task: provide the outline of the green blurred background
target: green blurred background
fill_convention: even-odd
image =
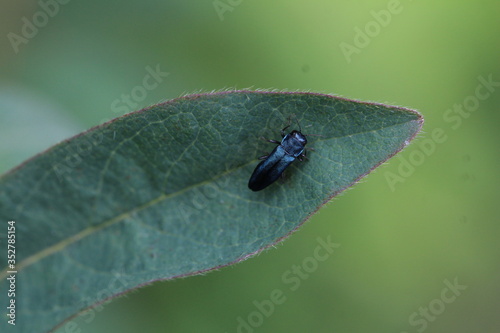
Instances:
[[[60,140],[127,112],[187,93],[225,88],[269,88],[330,93],[350,98],[417,108],[425,117],[424,130],[413,144],[354,187],[321,209],[300,230],[283,243],[247,261],[205,275],[154,284],[98,307],[92,314],[77,320],[79,332],[456,332],[500,332],[500,259],[498,191],[500,83],[500,2],[443,1],[263,1],[68,1],[43,0],[39,1],[1,1],[0,20],[0,172],[4,172]],[[329,237],[341,246],[303,278],[295,291],[282,279],[296,265],[300,266],[313,256],[319,237]],[[278,288],[287,298],[267,316],[256,309]],[[164,74],[153,89],[140,90],[148,70],[159,68]],[[121,95],[135,94],[127,105]],[[255,326],[239,327],[242,320]],[[27,21],[39,25],[30,31]]]

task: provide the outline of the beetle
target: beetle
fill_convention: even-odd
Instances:
[[[265,188],[277,180],[283,173],[287,167],[297,159],[301,161],[305,155],[304,150],[307,143],[306,135],[302,134],[299,123],[299,130],[294,130],[287,134],[285,134],[285,130],[291,126],[289,125],[281,130],[282,140],[281,142],[274,140],[266,140],[279,145],[268,155],[262,157],[263,161],[258,164],[249,180],[248,187],[253,191],[259,191]]]

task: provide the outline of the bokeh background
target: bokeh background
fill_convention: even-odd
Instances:
[[[0,171],[5,172],[22,161],[65,138],[127,112],[187,93],[225,88],[269,88],[330,93],[350,98],[398,105],[418,109],[425,117],[424,131],[412,145],[355,186],[325,206],[288,240],[249,260],[205,275],[152,284],[97,308],[93,316],[77,319],[79,332],[479,332],[500,332],[500,229],[498,196],[500,75],[500,6],[499,2],[383,0],[345,1],[238,0],[204,1],[67,1],[1,1],[0,20]],[[332,254],[300,278],[296,290],[282,278],[311,259],[320,237],[341,244]],[[287,299],[264,314],[255,304],[265,304],[274,290],[281,290]],[[146,75],[159,68],[157,86],[140,90]]]

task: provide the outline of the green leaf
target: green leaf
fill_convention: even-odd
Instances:
[[[319,207],[407,145],[421,128],[424,119],[417,113],[403,108],[353,101],[320,94],[239,91],[187,96],[131,113],[76,136],[53,147],[9,172],[0,179],[0,218],[4,226],[1,233],[6,233],[6,221],[16,221],[16,329],[20,332],[41,332],[49,330],[85,309],[129,290],[153,281],[194,274],[240,261],[283,239],[296,229]],[[257,157],[275,147],[258,137],[278,138],[289,117],[301,124],[303,132],[320,136],[309,136],[309,146],[315,149],[304,162],[296,162],[289,168],[284,182],[277,182],[259,193],[247,189],[248,179],[258,162]],[[3,313],[8,312],[7,255],[0,256],[0,305]],[[6,332],[7,321],[0,320],[0,331]],[[6,238],[2,237],[1,249],[6,249]]]

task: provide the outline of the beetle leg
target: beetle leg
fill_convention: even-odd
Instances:
[[[281,142],[276,140],[271,139],[267,139],[264,137],[260,137],[260,139],[264,140],[264,141],[273,143],[277,144],[281,144]]]
[[[257,159],[261,160],[264,160],[270,155],[264,155],[262,156],[261,156]]]
[[[288,125],[281,130],[281,136],[284,137],[286,136],[285,130],[289,128],[291,126],[290,124]]]
[[[306,152],[308,148],[305,148],[305,149],[302,154],[297,157],[297,159],[301,162],[305,160],[303,159],[310,159],[306,156]]]
[[[315,149],[311,147],[305,147],[303,153],[298,157],[297,158],[298,160],[302,162],[305,159],[309,160],[309,159],[306,154],[308,150],[309,151],[315,151]]]

